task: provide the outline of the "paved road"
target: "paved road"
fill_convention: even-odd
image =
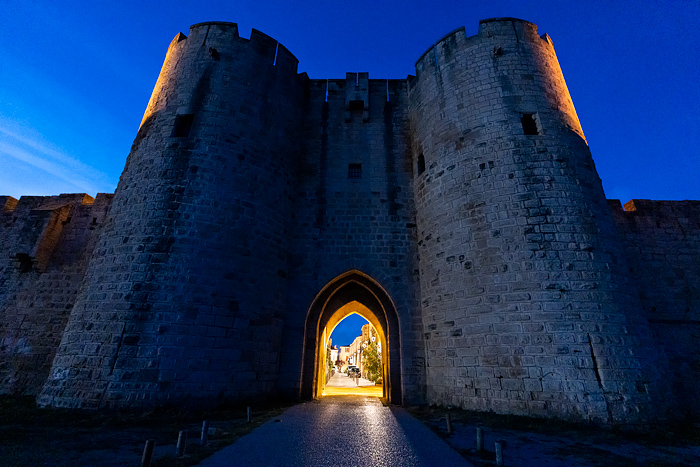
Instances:
[[[387,467],[444,466],[455,467],[471,465],[421,423],[401,408],[383,406],[377,397],[349,396],[331,396],[294,406],[282,414],[277,421],[270,421],[199,464],[200,467],[259,466],[271,467],[276,466],[292,467],[297,466],[376,466]]]
[[[330,379],[325,387],[352,388],[370,386],[375,386],[375,383],[361,377],[357,378],[349,378],[345,373],[336,372]]]

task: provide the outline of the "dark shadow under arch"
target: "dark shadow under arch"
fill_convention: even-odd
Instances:
[[[305,325],[305,330],[300,397],[307,400],[316,397],[317,347],[324,329],[335,312],[348,303],[354,301],[359,302],[370,310],[384,331],[387,342],[388,363],[387,394],[389,401],[395,404],[402,404],[403,400],[402,395],[400,337],[398,315],[392,301],[384,289],[374,280],[358,271],[354,270],[339,276],[323,288],[315,298],[309,309]]]

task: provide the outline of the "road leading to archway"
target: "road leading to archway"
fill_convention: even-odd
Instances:
[[[383,406],[377,397],[345,396],[332,396],[297,405],[287,410],[277,419],[269,422],[202,462],[199,467],[220,467],[260,465],[269,466],[407,466],[472,466],[421,423],[401,408]]]
[[[342,373],[335,373],[329,380],[324,389],[322,395],[327,396],[353,395],[382,397],[383,391],[382,386],[378,386],[374,383],[364,378],[352,378]]]

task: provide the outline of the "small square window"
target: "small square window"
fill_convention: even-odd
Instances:
[[[172,137],[188,137],[190,133],[194,118],[194,114],[183,114],[176,116],[175,124],[173,130]]]
[[[15,255],[18,262],[18,266],[19,272],[24,273],[32,272],[33,264],[32,258],[28,254],[24,253],[19,253]]]
[[[535,117],[535,114],[528,113],[524,113],[521,117],[521,122],[523,129],[525,135],[539,135],[537,124]]]
[[[348,179],[353,179],[357,180],[362,178],[362,168],[361,164],[349,164],[348,169]]]
[[[351,100],[348,105],[350,111],[360,111],[364,110],[364,101],[360,100]]]

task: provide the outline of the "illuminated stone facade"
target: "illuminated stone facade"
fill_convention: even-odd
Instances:
[[[0,392],[36,394],[41,405],[89,408],[242,401],[262,396],[312,397],[316,347],[326,308],[356,300],[373,313],[386,336],[392,403],[430,403],[511,414],[551,417],[608,424],[645,424],[682,410],[696,417],[700,411],[692,395],[700,393],[700,296],[700,202],[631,201],[623,212],[619,202],[606,199],[549,37],[539,35],[535,25],[513,18],[482,20],[477,35],[468,37],[462,27],[439,40],[417,61],[415,78],[371,81],[366,73],[348,73],[345,79],[311,79],[297,72],[297,59],[277,41],[253,29],[250,40],[240,38],[235,23],[201,23],[174,38],[114,195],[1,198],[0,255]]]

